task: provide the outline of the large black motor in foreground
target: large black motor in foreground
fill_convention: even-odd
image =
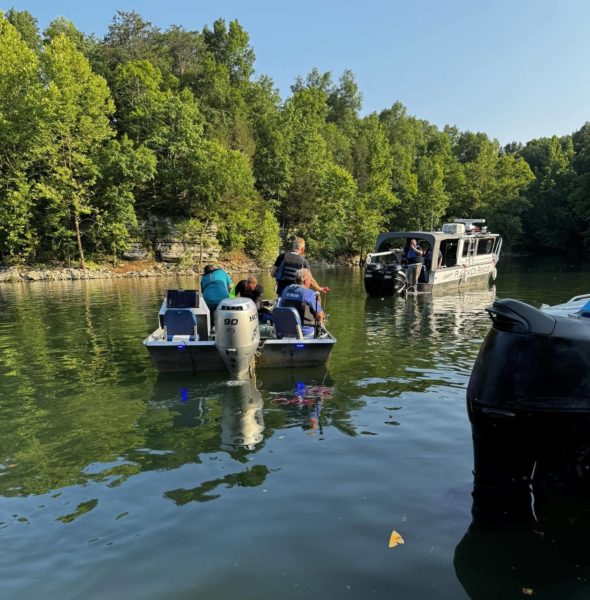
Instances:
[[[366,293],[371,296],[388,296],[396,294],[402,291],[405,287],[407,282],[406,275],[399,264],[390,264],[368,263],[365,268],[364,281]]]
[[[554,463],[570,464],[573,476],[590,475],[590,319],[579,315],[554,316],[518,301],[507,299],[497,301],[488,309],[493,325],[480,350],[468,385],[467,406],[473,432],[475,480],[479,487],[527,486],[536,470]]]

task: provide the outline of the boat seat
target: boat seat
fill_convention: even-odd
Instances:
[[[590,301],[587,301],[578,312],[578,316],[584,318],[589,318],[590,316]]]
[[[272,317],[275,328],[277,338],[288,338],[303,339],[300,316],[296,309],[292,307],[277,307],[273,310]]]
[[[174,336],[188,336],[191,341],[195,341],[195,328],[197,324],[196,316],[191,310],[185,309],[167,309],[164,315],[163,322],[164,327],[166,328],[167,340],[172,342]]]

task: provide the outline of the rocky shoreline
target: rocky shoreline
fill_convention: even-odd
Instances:
[[[164,263],[152,261],[137,261],[114,266],[106,265],[83,269],[70,267],[30,266],[20,266],[0,267],[0,283],[25,283],[41,281],[55,281],[136,278],[165,277],[170,276],[186,276],[199,277],[203,272],[197,267],[186,267],[171,263]],[[221,260],[214,264],[222,267],[229,273],[259,273],[265,270],[250,260],[240,257],[239,259]],[[312,267],[329,268],[339,266],[348,266],[345,264],[322,263],[312,263]]]

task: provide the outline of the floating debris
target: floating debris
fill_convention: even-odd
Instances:
[[[392,548],[398,545],[403,544],[404,544],[404,540],[400,534],[397,531],[393,530],[390,537],[389,542],[389,548]]]

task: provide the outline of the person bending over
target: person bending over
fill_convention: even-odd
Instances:
[[[233,286],[233,282],[227,273],[221,268],[210,265],[205,265],[204,272],[200,284],[203,297],[210,311],[212,323],[215,310],[220,301],[229,297]]]
[[[235,290],[236,296],[239,296],[251,299],[255,303],[257,310],[261,309],[262,296],[264,292],[262,286],[258,284],[256,277],[251,275],[244,279],[239,281],[236,286]]]

